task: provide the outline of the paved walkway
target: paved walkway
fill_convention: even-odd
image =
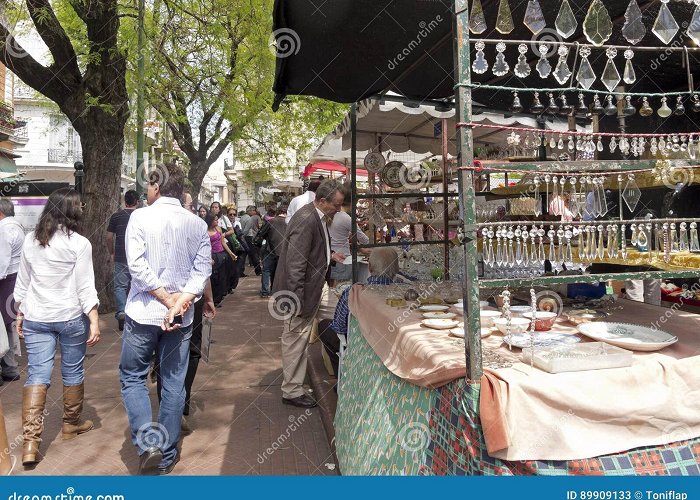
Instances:
[[[194,414],[190,417],[195,431],[182,439],[182,459],[170,475],[336,475],[337,471],[318,409],[304,410],[281,404],[281,366],[280,339],[282,324],[268,314],[268,301],[258,298],[259,279],[253,276],[242,280],[234,295],[226,298],[215,320],[210,364],[201,361],[193,389]],[[112,315],[101,315],[102,341],[88,352],[84,417],[94,420],[96,429],[74,440],[63,442],[60,437],[62,385],[57,363],[48,396],[46,424],[41,451],[46,457],[32,470],[26,470],[18,463],[13,475],[126,475],[135,473],[138,466],[137,456],[129,437],[127,417],[122,403],[118,373],[121,339]],[[13,454],[21,460],[21,393],[25,374],[20,382],[5,383],[0,389],[0,399],[4,407],[8,440],[20,444]],[[157,406],[155,386],[151,386],[154,410]]]

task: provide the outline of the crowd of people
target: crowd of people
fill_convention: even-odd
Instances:
[[[141,474],[168,474],[179,461],[178,443],[182,432],[188,432],[187,417],[191,409],[191,391],[201,353],[202,331],[206,318],[213,318],[226,295],[234,292],[246,270],[246,262],[260,279],[260,298],[294,294],[297,304],[284,323],[281,345],[283,364],[282,400],[286,404],[307,408],[318,404],[303,386],[306,373],[306,347],[322,296],[328,293],[329,281],[350,279],[346,258],[349,253],[350,231],[349,217],[341,209],[349,206],[347,188],[332,180],[312,181],[307,192],[284,204],[268,209],[263,217],[253,205],[237,214],[235,208],[215,202],[208,207],[195,207],[191,194],[184,190],[184,173],[176,164],[159,165],[149,175],[146,207],[138,208],[138,194],[128,190],[124,196],[124,207],[110,216],[106,237],[114,268],[115,316],[123,336],[119,370],[121,391]],[[23,337],[28,361],[22,404],[23,442],[22,464],[33,467],[41,458],[40,444],[56,350],[60,349],[64,407],[62,437],[68,440],[93,429],[93,422],[81,418],[84,396],[86,350],[101,340],[91,244],[80,232],[84,205],[77,191],[66,187],[51,194],[34,230],[26,235],[14,216],[12,201],[0,198],[0,301],[11,306],[2,310],[10,350],[0,359],[1,381],[21,379],[14,353]],[[346,333],[347,293],[341,300],[334,322],[323,324],[321,336],[328,351],[337,361],[338,341]],[[381,284],[394,277],[396,253],[377,251],[370,256],[370,270]],[[158,414],[154,422],[147,383],[148,373],[155,374],[159,404]],[[358,232],[358,240],[366,242],[366,237]]]

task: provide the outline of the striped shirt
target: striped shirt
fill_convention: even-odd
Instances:
[[[125,309],[125,313],[138,324],[160,326],[167,311],[167,307],[148,292],[163,287],[168,293],[187,292],[201,296],[211,273],[211,245],[205,222],[200,218],[182,207],[177,199],[169,197],[161,197],[148,207],[134,211],[127,226],[126,237],[126,251],[131,280],[131,286]],[[183,317],[183,326],[188,326],[193,323],[194,308],[190,307]]]
[[[351,287],[348,287],[341,295],[337,304],[333,320],[330,325],[331,327],[338,335],[347,336],[347,331],[349,319],[349,306],[348,304],[349,294]],[[393,282],[391,278],[380,276],[369,276],[366,283],[369,285],[375,284],[384,285],[392,284]]]

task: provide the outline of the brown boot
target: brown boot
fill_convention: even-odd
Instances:
[[[48,385],[31,385],[23,387],[23,403],[22,408],[23,430],[23,436],[24,440],[22,462],[25,466],[37,463],[40,459],[39,452],[39,448],[41,441],[41,434],[43,430],[44,416],[43,412],[44,410]]]
[[[79,385],[69,386],[63,386],[63,394],[64,410],[62,432],[62,438],[65,440],[72,439],[79,435],[93,429],[93,422],[89,420],[80,421],[80,417],[83,408],[84,392],[84,384]]]

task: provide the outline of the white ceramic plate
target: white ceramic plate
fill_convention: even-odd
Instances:
[[[454,319],[457,315],[456,313],[448,312],[427,312],[422,314],[425,319]]]
[[[419,311],[424,312],[446,312],[449,310],[449,306],[441,305],[423,305],[418,308]]]
[[[577,326],[579,332],[595,340],[605,342],[615,346],[635,351],[641,351],[648,352],[660,350],[673,344],[678,340],[676,337],[666,332],[658,330],[654,330],[648,327],[624,323],[602,322],[592,322],[583,324]]]
[[[458,326],[457,328],[450,329],[450,334],[455,337],[464,338],[464,330],[462,326]],[[484,338],[489,336],[492,332],[493,331],[489,328],[481,328],[481,338]]]
[[[534,346],[539,347],[572,344],[578,343],[581,339],[578,336],[570,334],[549,332],[535,332],[534,339]],[[512,347],[521,348],[530,347],[530,333],[525,333],[523,334],[512,334],[510,337],[506,336],[503,339],[504,343],[511,345]]]
[[[457,321],[448,319],[424,319],[421,324],[426,327],[434,329],[441,329],[439,330],[451,329],[456,327],[460,324]]]
[[[367,171],[373,173],[377,173],[381,171],[385,165],[386,161],[384,157],[381,153],[377,152],[370,152],[365,156],[364,161],[364,166]]]

